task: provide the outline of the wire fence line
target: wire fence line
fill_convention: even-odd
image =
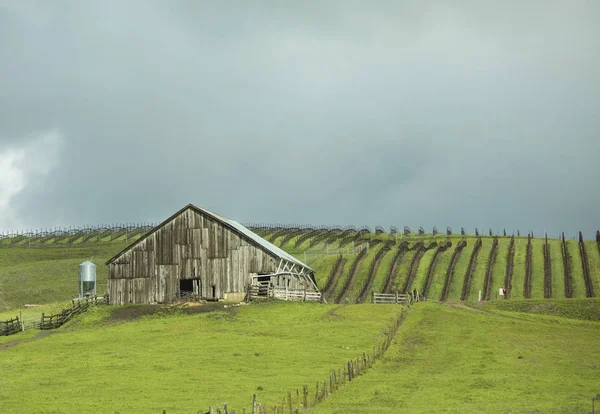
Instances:
[[[61,244],[65,245],[91,243],[102,241],[110,241],[124,237],[127,240],[144,234],[156,228],[161,223],[157,222],[138,222],[136,223],[121,223],[45,228],[39,229],[5,230],[0,229],[0,247],[14,247],[37,246],[47,244]],[[368,225],[325,225],[243,222],[244,226],[258,233],[289,232],[295,231],[302,232],[357,232],[394,235],[399,233],[398,228],[392,224],[387,231],[381,226],[375,226],[374,232]],[[439,234],[436,225],[429,234],[421,225],[416,231],[405,225],[401,234],[408,235],[423,235],[428,234],[435,235]],[[460,227],[460,232],[453,233],[451,226],[447,226],[445,232],[448,236],[456,234],[466,236],[467,232],[464,227]],[[507,236],[506,229],[494,232],[491,228],[487,230],[490,235]],[[480,235],[480,230],[476,227],[474,235]]]

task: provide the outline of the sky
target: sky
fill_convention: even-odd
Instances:
[[[152,1],[148,0],[62,1],[0,0],[0,231],[129,222],[162,221],[189,202],[241,222],[402,226],[475,230],[546,233],[555,238],[562,230],[572,237],[580,229],[590,239],[600,227],[600,1],[306,1]]]

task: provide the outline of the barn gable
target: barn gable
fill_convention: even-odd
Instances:
[[[184,289],[192,291],[200,297],[211,299],[238,299],[252,280],[260,276],[276,276],[290,287],[317,290],[312,269],[292,256],[263,239],[240,224],[189,204],[105,263],[109,266],[108,289],[111,303],[136,303],[165,302],[177,295]]]

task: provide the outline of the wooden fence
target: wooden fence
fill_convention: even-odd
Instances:
[[[372,292],[372,303],[377,304],[392,304],[411,305],[413,302],[413,296],[410,294],[401,294],[397,292],[392,294],[380,293],[376,293]]]
[[[77,302],[73,301],[73,306],[63,310],[57,314],[46,316],[43,312],[42,314],[40,324],[40,329],[45,330],[54,329],[58,328],[70,320],[75,316],[84,312],[92,305],[104,304],[108,304],[108,298],[107,295],[101,297],[85,298],[87,299]]]
[[[0,336],[6,336],[17,333],[22,331],[22,326],[20,321],[18,317],[8,320],[4,321],[0,321]]]
[[[252,300],[268,298],[273,298],[290,301],[304,301],[321,302],[321,293],[317,291],[301,290],[294,290],[286,288],[278,288],[271,285],[267,282],[263,282],[256,285],[250,285],[248,293],[249,299]]]

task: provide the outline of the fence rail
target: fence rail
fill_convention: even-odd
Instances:
[[[14,334],[19,332],[23,329],[20,321],[18,317],[15,318],[4,321],[0,321],[0,336],[6,336]]]
[[[409,305],[413,303],[413,299],[412,295],[408,294],[402,294],[397,292],[392,294],[380,293],[376,293],[372,292],[372,303],[377,304],[394,304]]]
[[[84,312],[92,305],[104,304],[108,304],[108,296],[106,295],[102,297],[87,298],[76,303],[73,300],[73,306],[64,310],[57,314],[46,316],[43,312],[42,314],[39,328],[43,330],[55,329],[58,328],[70,320],[75,316]]]
[[[258,284],[250,285],[248,292],[249,299],[252,300],[268,298],[273,298],[290,301],[303,301],[320,302],[322,297],[321,293],[317,291],[301,290],[274,287],[268,282],[259,282]]]

